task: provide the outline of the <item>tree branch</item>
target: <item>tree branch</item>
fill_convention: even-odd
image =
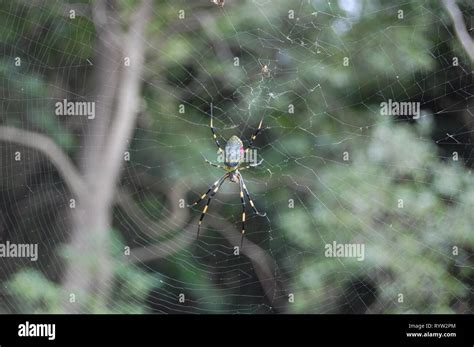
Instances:
[[[163,209],[170,212],[162,220],[156,221],[153,220],[137,206],[130,191],[125,188],[119,189],[116,194],[116,203],[128,216],[137,227],[146,234],[151,237],[156,237],[166,235],[169,231],[181,229],[188,219],[189,215],[188,209],[179,207],[177,201],[185,196],[183,186],[183,182],[187,179],[183,179],[171,186],[167,185],[161,185],[156,187],[165,195],[169,207]]]
[[[127,260],[131,263],[141,263],[159,259],[162,259],[174,254],[182,250],[192,243],[196,241],[196,226],[199,218],[195,218],[186,228],[175,237],[168,240],[163,241],[159,243],[132,249],[130,253],[131,255]]]
[[[74,195],[81,196],[88,188],[79,172],[70,159],[58,145],[51,139],[45,135],[30,131],[8,126],[0,126],[0,140],[18,144],[36,149],[49,158],[49,159],[56,168]]]
[[[276,306],[281,309],[286,306],[286,303],[281,295],[284,291],[280,286],[277,280],[277,266],[276,262],[271,255],[258,245],[252,242],[249,238],[244,239],[244,245],[239,251],[250,260],[254,268],[255,273],[267,298],[273,306]],[[223,236],[224,236],[231,245],[240,245],[241,234],[235,227],[235,226],[224,219],[218,218],[214,218],[210,222],[213,227]]]
[[[285,291],[279,284],[277,280],[277,267],[276,262],[271,255],[258,245],[254,243],[247,238],[245,241],[245,246],[239,251],[249,259],[253,266],[256,275],[268,300],[279,309],[283,309],[286,305],[282,295]],[[180,251],[192,243],[196,241],[196,226],[198,219],[196,218],[179,234],[173,238],[159,243],[132,249],[131,254],[127,261],[134,264],[137,264],[165,258]],[[208,222],[228,241],[230,245],[236,245],[240,244],[241,234],[232,224],[221,218],[214,218]]]
[[[147,20],[152,13],[151,0],[142,0],[128,27],[128,36],[124,38],[117,50],[113,43],[116,36],[123,38],[121,26],[114,20],[113,9],[109,5],[113,1],[98,1],[94,17],[100,38],[97,43],[106,52],[110,51],[115,52],[114,64],[124,57],[130,57],[130,66],[122,67],[121,75],[115,74],[118,70],[111,71],[117,78],[117,82],[111,85],[111,77],[107,76],[97,82],[98,90],[105,90],[107,93],[104,98],[100,98],[98,113],[100,123],[91,122],[92,130],[88,132],[84,141],[83,165],[85,181],[91,186],[91,192],[78,205],[72,217],[73,230],[70,243],[71,257],[66,268],[62,286],[66,293],[80,293],[86,297],[90,297],[105,303],[110,299],[113,272],[111,260],[107,250],[111,223],[115,189],[120,176],[124,152],[128,146],[136,119],[141,83],[141,75],[145,52],[145,44],[144,31]],[[69,312],[83,312],[88,309],[91,301],[83,301],[77,305],[73,305],[64,299],[64,311]],[[81,261],[86,253],[95,263]],[[102,55],[101,64],[106,62],[108,55]],[[114,111],[112,100],[117,100],[118,105]],[[109,70],[105,64],[104,72]],[[118,86],[115,94],[114,85]]]
[[[474,43],[469,34],[466,28],[462,13],[461,11],[455,2],[455,0],[442,0],[442,3],[450,16],[453,23],[455,32],[461,44],[469,58],[474,62]]]
[[[102,158],[101,169],[97,176],[98,187],[101,187],[103,197],[105,201],[112,201],[114,190],[119,177],[120,171],[123,162],[122,157],[124,152],[128,146],[138,112],[139,99],[141,76],[144,60],[145,50],[144,27],[152,11],[151,0],[143,0],[139,9],[132,20],[123,54],[130,59],[130,66],[124,67],[118,94],[117,114],[110,127],[109,135],[106,141]]]

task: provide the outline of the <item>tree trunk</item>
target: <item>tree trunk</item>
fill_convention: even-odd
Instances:
[[[78,313],[88,310],[90,304],[99,303],[106,303],[113,278],[112,260],[109,255],[110,245],[109,241],[112,216],[113,201],[115,188],[120,176],[123,155],[128,145],[136,119],[140,87],[140,77],[144,60],[144,43],[143,34],[146,21],[151,9],[151,0],[144,0],[133,18],[123,45],[123,51],[119,49],[121,37],[117,20],[111,19],[111,8],[107,3],[99,2],[94,12],[96,25],[99,25],[96,55],[96,90],[97,96],[96,119],[89,121],[84,137],[84,144],[80,160],[80,167],[89,190],[77,197],[77,205],[72,215],[72,234],[67,253],[69,257],[63,284],[66,294],[63,310],[67,312]],[[122,61],[123,57],[130,57],[130,66],[123,66]],[[114,109],[115,98],[118,106]]]

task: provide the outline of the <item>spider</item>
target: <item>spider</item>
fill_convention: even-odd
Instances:
[[[210,127],[212,132],[213,138],[218,148],[218,152],[224,155],[224,165],[215,164],[206,159],[204,160],[210,165],[224,170],[227,172],[211,185],[207,191],[196,201],[187,207],[195,206],[207,197],[207,202],[203,209],[198,224],[197,238],[199,235],[202,222],[206,214],[212,199],[216,194],[223,183],[227,179],[234,183],[239,183],[240,187],[240,198],[242,206],[242,212],[241,249],[245,232],[246,208],[246,203],[244,197],[244,192],[255,214],[262,217],[266,217],[266,213],[261,213],[257,210],[246,186],[240,171],[253,167],[257,167],[262,163],[263,159],[258,162],[244,166],[244,161],[246,153],[253,147],[253,144],[262,127],[263,119],[260,122],[257,129],[251,138],[248,148],[245,149],[242,141],[238,136],[234,135],[227,141],[223,150],[220,144],[213,124],[213,114],[211,105]]]
[[[264,64],[260,63],[260,74],[263,78],[267,79],[271,77],[271,72],[270,63],[266,64]]]
[[[225,0],[211,0],[211,2],[218,6],[223,7],[225,3]]]
[[[271,75],[270,69],[267,64],[266,64],[261,67],[261,75],[265,78],[269,78]]]

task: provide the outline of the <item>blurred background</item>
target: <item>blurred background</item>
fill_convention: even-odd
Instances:
[[[472,64],[474,13],[472,1],[365,1],[361,0],[225,1],[19,1],[0,2],[0,147],[0,243],[38,244],[38,259],[0,257],[0,313],[474,313],[474,200],[473,169],[474,110]],[[240,249],[241,208],[238,185],[226,181],[211,203],[198,240],[197,225],[203,205],[187,209],[186,204],[195,201],[224,172],[205,163],[204,158],[216,162],[217,154],[209,125],[211,108],[221,144],[233,134],[243,138],[245,146],[263,117],[263,131],[254,142],[263,165],[242,172],[257,208],[268,215],[262,219],[248,210],[245,240]],[[365,259],[325,257],[325,245],[334,242],[364,244]],[[420,115],[382,115],[381,103],[390,101],[420,103]],[[88,103],[96,108],[94,116],[56,114],[56,104],[64,101]]]

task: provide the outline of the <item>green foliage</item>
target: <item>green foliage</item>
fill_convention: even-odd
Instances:
[[[60,294],[61,290],[59,286],[46,279],[42,273],[37,270],[27,268],[15,274],[13,278],[6,284],[6,289],[8,294],[14,297],[20,312],[37,313],[48,313],[59,312],[61,295]]]
[[[78,300],[87,303],[87,311],[93,313],[146,313],[146,302],[151,290],[159,288],[161,284],[159,274],[147,272],[135,265],[124,262],[124,244],[117,232],[111,231],[110,252],[113,256],[114,289],[112,298],[108,302],[104,302],[100,297],[76,293]],[[69,300],[69,293],[65,293],[60,285],[46,278],[43,273],[37,270],[26,268],[16,273],[6,284],[7,294],[13,297],[19,312],[44,313],[55,313],[62,311],[61,305]],[[81,256],[76,255],[74,261],[88,262],[91,271],[97,270],[98,262],[85,254]],[[61,252],[66,256],[70,257],[75,256],[64,248]]]
[[[451,304],[469,293],[469,286],[452,273],[452,267],[458,257],[453,255],[451,245],[470,248],[472,241],[466,242],[465,237],[470,234],[470,226],[474,221],[471,215],[464,215],[467,206],[460,202],[453,205],[445,205],[446,197],[455,197],[461,201],[471,196],[468,171],[458,165],[441,164],[433,157],[434,149],[432,144],[419,142],[414,131],[406,127],[383,124],[374,129],[372,139],[365,151],[360,151],[352,163],[328,165],[319,171],[323,185],[317,191],[327,192],[320,195],[320,202],[314,201],[313,214],[299,213],[295,219],[295,212],[287,212],[281,216],[282,220],[297,220],[297,224],[288,222],[283,224],[288,235],[288,240],[304,251],[315,252],[315,257],[301,265],[294,296],[302,298],[294,308],[295,312],[307,312],[308,307],[329,307],[330,297],[321,294],[327,286],[331,287],[333,296],[339,297],[357,274],[361,276],[370,276],[381,288],[378,299],[383,313],[452,313]],[[364,243],[366,248],[366,259],[362,263],[354,259],[336,261],[324,259],[324,242],[330,243],[334,240],[341,243]],[[403,293],[405,300],[402,304],[396,301],[398,293]],[[472,275],[472,269],[462,276],[466,281]],[[402,209],[398,207],[398,199],[405,201]],[[330,283],[338,283],[335,287]]]

